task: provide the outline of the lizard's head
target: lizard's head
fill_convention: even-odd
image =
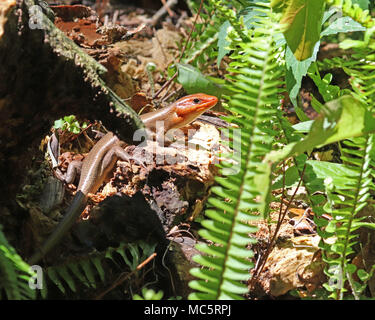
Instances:
[[[196,94],[188,95],[176,101],[175,106],[175,112],[179,120],[175,127],[178,128],[183,126],[189,123],[206,111],[215,106],[218,101],[217,97],[201,93]]]

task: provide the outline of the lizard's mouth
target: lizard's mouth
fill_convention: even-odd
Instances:
[[[213,96],[214,97],[209,98],[206,102],[202,103],[197,109],[197,110],[202,111],[208,110],[209,109],[216,105],[218,101],[218,98]]]
[[[180,116],[187,116],[200,114],[216,105],[217,101],[218,103],[218,98],[214,96],[210,96],[201,94],[201,95],[197,94],[197,96],[196,94],[193,100],[192,97],[188,96],[185,101],[181,101],[180,104],[180,108],[178,108],[176,112]]]

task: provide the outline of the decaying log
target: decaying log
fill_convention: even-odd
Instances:
[[[47,7],[35,0],[6,0],[0,2],[0,178],[0,217],[3,210],[13,212],[16,207],[13,200],[43,135],[47,132],[55,120],[63,116],[73,114],[82,119],[100,119],[106,127],[119,135],[124,141],[130,141],[135,130],[144,126],[131,108],[126,105],[112,90],[107,87],[102,79],[107,70],[84,52],[52,24],[53,12]],[[116,117],[119,112],[122,117]]]

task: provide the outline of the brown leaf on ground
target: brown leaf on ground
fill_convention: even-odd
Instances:
[[[305,288],[311,292],[319,286],[325,279],[323,271],[323,262],[316,259],[316,253],[319,249],[317,245],[321,237],[317,236],[310,237],[304,236],[295,238],[289,243],[281,244],[276,246],[271,253],[266,264],[260,281],[268,294],[275,297],[282,295],[293,289],[300,288]]]

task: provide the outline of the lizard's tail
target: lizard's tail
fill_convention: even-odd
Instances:
[[[29,260],[29,264],[33,265],[40,261],[49,251],[56,246],[71,228],[84,209],[86,205],[87,199],[86,195],[80,191],[78,191],[75,196],[72,202],[68,208],[64,217],[52,234],[48,238],[41,248],[38,248],[34,254]]]

